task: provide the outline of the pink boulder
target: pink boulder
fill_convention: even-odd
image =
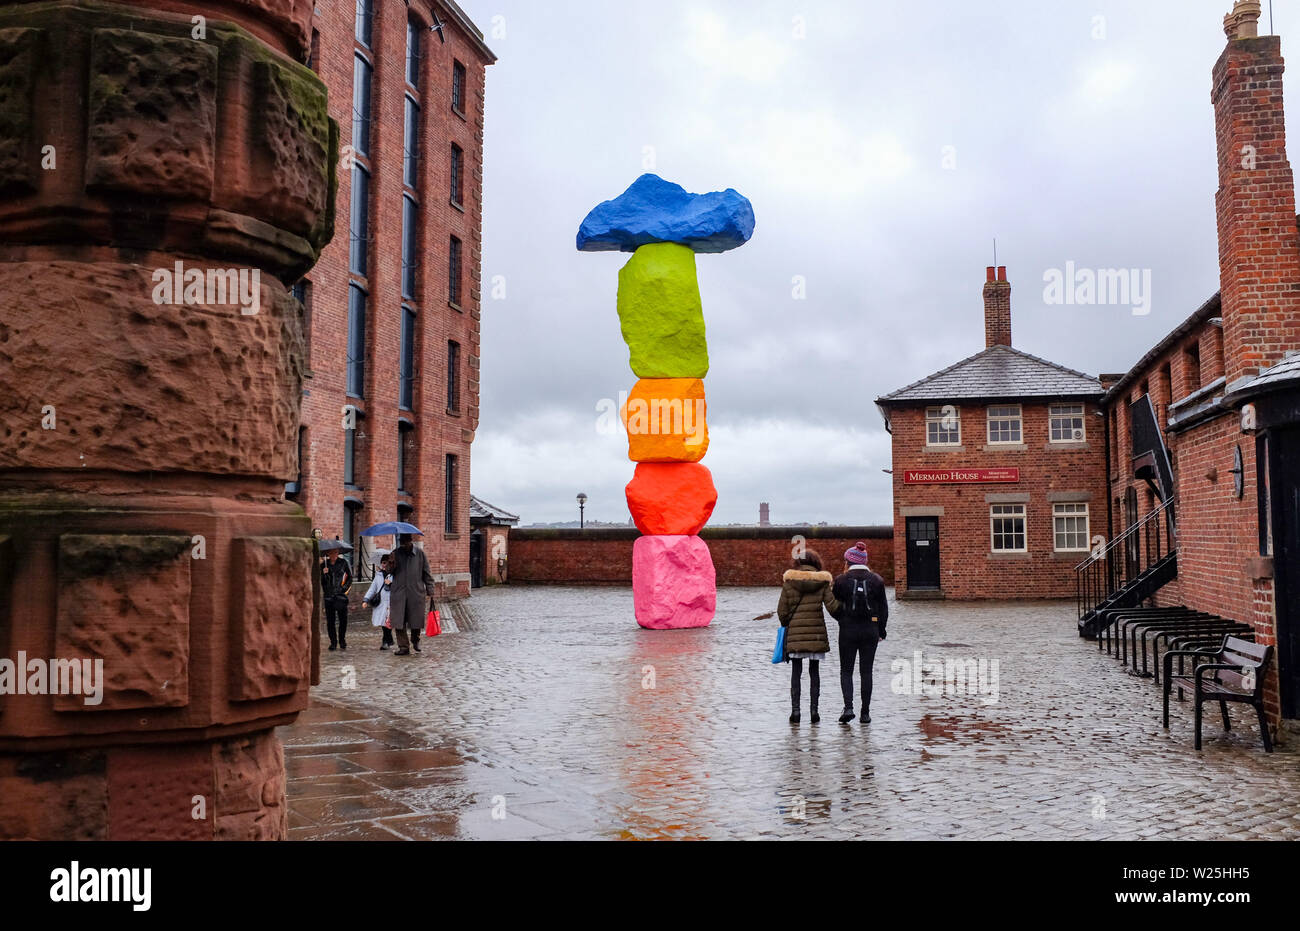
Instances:
[[[699,537],[682,535],[640,536],[633,545],[633,589],[636,620],[641,627],[652,629],[678,629],[704,627],[710,624],[716,609],[716,575],[707,544]]]
[[[646,535],[695,535],[705,526],[717,502],[717,493],[708,468],[700,464],[687,462],[661,463],[638,463],[633,478],[626,487],[626,495],[631,515],[638,529]]]

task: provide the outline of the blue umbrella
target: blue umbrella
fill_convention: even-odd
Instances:
[[[413,525],[405,522],[393,521],[374,525],[360,532],[361,537],[373,537],[404,534],[423,535],[422,531]]]

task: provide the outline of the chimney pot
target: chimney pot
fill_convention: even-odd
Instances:
[[[985,279],[989,282],[995,281],[995,267],[991,266],[986,268],[987,279]]]
[[[1005,266],[999,266],[997,272],[997,281],[1007,281],[1007,270]]]
[[[1232,11],[1224,17],[1224,25],[1225,33],[1229,39],[1237,39],[1254,38],[1258,36],[1258,23],[1262,12],[1259,0],[1236,0]]]

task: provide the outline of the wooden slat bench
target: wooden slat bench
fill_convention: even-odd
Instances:
[[[1225,731],[1231,729],[1227,709],[1228,701],[1251,704],[1255,709],[1265,751],[1272,752],[1272,743],[1263,707],[1263,684],[1273,647],[1254,643],[1228,634],[1217,651],[1193,650],[1170,650],[1163,655],[1165,679],[1163,686],[1164,728],[1169,728],[1169,700],[1171,689],[1187,687],[1194,693],[1195,749],[1201,750],[1202,706],[1205,701],[1217,701],[1220,705]],[[1175,656],[1191,656],[1208,662],[1196,661],[1191,674],[1174,674],[1172,661]]]

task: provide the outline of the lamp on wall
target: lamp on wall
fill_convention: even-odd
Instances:
[[[580,508],[580,529],[584,529],[584,516],[585,504],[589,497],[584,493],[579,492],[576,498]]]

